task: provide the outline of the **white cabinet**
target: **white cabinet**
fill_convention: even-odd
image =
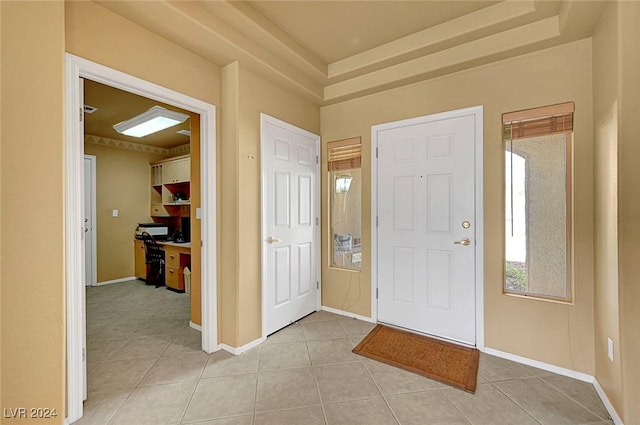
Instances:
[[[150,216],[155,217],[189,216],[190,194],[190,156],[184,156],[151,164],[151,203]]]

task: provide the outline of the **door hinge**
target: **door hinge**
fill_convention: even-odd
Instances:
[[[203,242],[201,239],[200,244],[200,246],[203,247]]]
[[[376,147],[376,148],[376,157],[377,159],[379,154],[378,147]]]
[[[376,216],[376,217],[376,226],[377,228],[379,223],[378,216]]]
[[[376,299],[378,299],[378,288],[376,288]]]
[[[82,350],[82,361],[84,362],[86,359],[86,350],[84,347]]]
[[[319,157],[320,156],[316,155],[316,164],[320,163],[319,162]]]
[[[317,286],[316,284],[316,289],[319,289],[319,281],[316,282]]]
[[[80,108],[79,109],[79,121],[81,122],[83,121],[84,111],[82,107]]]
[[[319,224],[319,219],[317,216],[315,219],[316,226],[320,225]]]

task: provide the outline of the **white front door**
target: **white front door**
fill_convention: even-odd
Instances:
[[[95,196],[96,184],[95,176],[96,170],[96,157],[91,155],[84,155],[84,221],[85,243],[84,251],[85,253],[85,286],[94,286],[97,282],[96,246],[95,217],[95,210],[96,200]]]
[[[445,113],[434,116],[388,124],[377,131],[377,185],[378,321],[473,345],[476,343],[476,302],[475,261],[476,228],[475,211],[475,171],[476,117],[471,114],[448,118]]]
[[[319,242],[318,221],[318,170],[319,136],[315,135],[263,114],[261,122],[263,249],[263,334],[264,337],[317,310],[318,306],[318,248]]]

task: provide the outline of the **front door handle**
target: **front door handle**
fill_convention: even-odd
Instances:
[[[271,237],[272,236],[268,237],[267,241],[269,244],[278,243],[276,242],[281,242],[281,240],[277,238]]]
[[[464,246],[468,246],[471,243],[469,238],[465,238],[458,241],[454,241],[454,244],[459,244]]]

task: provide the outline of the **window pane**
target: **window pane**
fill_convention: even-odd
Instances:
[[[361,266],[361,168],[329,172],[330,190],[331,224],[332,246],[331,265],[336,267],[360,270]]]
[[[567,184],[567,136],[568,132],[537,137],[508,140],[505,145],[505,289],[508,292],[564,299],[568,299],[568,255]]]

